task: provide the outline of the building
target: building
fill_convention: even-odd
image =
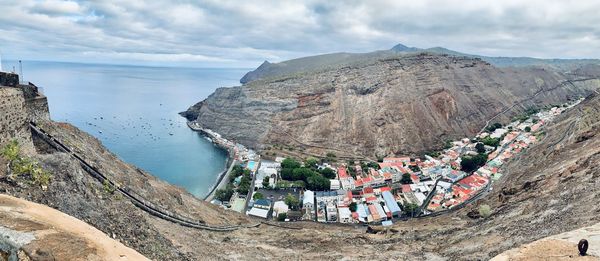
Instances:
[[[276,179],[278,171],[280,167],[280,163],[274,162],[262,161],[260,165],[260,168],[258,169],[256,178],[255,187],[262,188],[263,186],[263,181],[267,176],[269,179],[269,185],[270,187],[274,187],[276,183]]]
[[[278,217],[279,215],[280,214],[285,213],[287,214],[289,210],[289,208],[287,204],[286,205],[284,201],[276,201],[273,206],[273,217]]]
[[[399,206],[396,201],[391,192],[387,191],[383,191],[385,192],[382,192],[382,196],[389,210],[394,217],[399,217],[401,214],[401,210]]]
[[[259,199],[254,203],[252,208],[251,210],[247,212],[247,215],[264,218],[266,219],[268,216],[268,214],[271,209],[271,203],[269,200],[263,199]]]
[[[331,179],[330,182],[330,190],[338,190],[342,188],[342,184],[341,184],[340,180],[335,179]]]
[[[310,191],[311,190],[306,190],[303,195],[302,208],[303,206],[304,215],[305,219],[313,220],[314,218],[314,207],[315,201],[314,192]]]
[[[338,210],[339,222],[342,223],[352,223],[352,212],[346,207],[339,207]]]

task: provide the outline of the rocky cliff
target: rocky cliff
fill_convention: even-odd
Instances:
[[[229,138],[264,152],[275,151],[279,154],[323,156],[330,152],[342,157],[362,157],[371,158],[395,154],[418,154],[441,147],[446,140],[472,136],[484,127],[488,120],[503,122],[531,107],[540,107],[564,102],[570,99],[588,94],[600,85],[598,78],[600,74],[593,70],[586,70],[586,75],[559,72],[549,69],[536,67],[516,68],[499,68],[479,59],[428,53],[416,53],[372,58],[322,70],[257,80],[242,86],[229,88],[220,88],[206,99],[181,114]]]

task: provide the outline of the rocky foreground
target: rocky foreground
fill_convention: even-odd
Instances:
[[[600,85],[600,66],[584,66],[568,73],[542,67],[499,68],[479,59],[430,53],[396,53],[312,71],[255,79],[242,86],[218,89],[206,99],[191,107],[181,114],[205,128],[214,130],[225,137],[261,151],[263,155],[324,156],[331,152],[341,158],[368,158],[373,159],[390,155],[415,155],[443,147],[445,141],[474,136],[491,120],[506,123],[513,117],[531,108],[538,108],[553,104],[561,104],[570,99],[586,95]]]

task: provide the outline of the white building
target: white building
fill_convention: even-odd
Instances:
[[[352,223],[352,214],[348,207],[341,207],[339,209],[338,207],[339,222],[342,223]]]
[[[277,217],[280,215],[278,214],[287,213],[289,210],[289,208],[287,204],[286,205],[284,201],[275,201],[273,207],[273,217]]]

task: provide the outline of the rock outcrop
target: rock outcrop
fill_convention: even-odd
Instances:
[[[206,99],[183,113],[189,120],[195,120],[203,126],[214,130],[228,138],[267,153],[271,150],[278,149],[277,154],[294,154],[323,156],[327,153],[334,153],[340,157],[361,158],[372,158],[395,154],[418,154],[431,150],[441,148],[446,140],[473,136],[485,126],[488,120],[503,122],[531,107],[541,107],[565,102],[569,99],[586,95],[599,86],[598,74],[579,76],[542,68],[497,68],[479,59],[427,53],[401,54],[303,74],[296,74],[254,81],[240,87],[220,88]]]

